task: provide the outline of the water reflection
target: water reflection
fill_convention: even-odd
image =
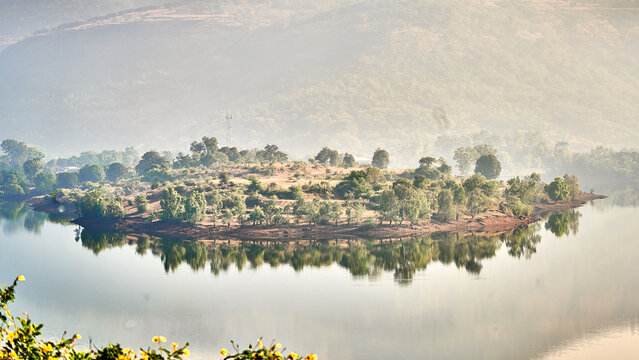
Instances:
[[[567,236],[571,234],[577,235],[579,226],[579,222],[581,215],[579,211],[575,209],[571,209],[563,212],[553,214],[548,217],[544,226],[546,230],[551,231],[555,236],[560,237]]]
[[[21,202],[6,201],[0,200],[0,222],[2,225],[3,232],[6,234],[12,234],[22,230],[36,234],[40,234],[44,225],[46,222],[59,223],[68,223],[69,219],[61,215],[38,212],[32,211],[27,203]]]
[[[517,229],[513,233],[491,236],[460,236],[456,234],[445,234],[397,239],[374,240],[362,239],[341,239],[321,241],[311,241],[305,240],[285,242],[275,241],[246,241],[224,240],[201,242],[88,230],[77,228],[82,246],[97,255],[106,249],[128,245],[136,247],[136,252],[143,256],[150,254],[161,259],[165,272],[175,272],[181,264],[186,263],[194,272],[208,268],[216,276],[234,267],[240,271],[246,268],[256,269],[262,266],[289,266],[298,272],[307,267],[316,268],[326,267],[336,264],[346,269],[355,277],[377,280],[386,272],[392,273],[396,283],[400,285],[410,285],[416,272],[425,270],[431,262],[450,264],[478,276],[482,269],[482,261],[493,257],[503,243],[512,257],[529,259],[536,251],[536,246],[541,240],[539,223],[525,228]],[[569,219],[579,216],[578,211],[564,216]],[[568,229],[576,229],[578,222],[569,222]],[[546,224],[556,224],[552,215]],[[556,230],[566,232],[571,230]]]
[[[246,268],[255,269],[267,265],[273,268],[284,265],[289,266],[298,272],[307,267],[316,268],[326,267],[336,264],[348,270],[353,277],[377,280],[386,272],[392,273],[397,285],[410,285],[417,271],[424,271],[430,263],[437,262],[448,265],[453,264],[459,269],[463,269],[470,274],[479,275],[483,267],[482,261],[493,257],[501,246],[505,246],[512,257],[530,259],[536,252],[536,246],[541,241],[540,230],[542,226],[538,223],[524,228],[517,229],[511,233],[492,236],[485,236],[450,234],[379,240],[363,239],[341,239],[318,241],[301,240],[297,241],[255,241],[215,240],[203,242],[101,231],[76,228],[75,239],[96,255],[107,249],[133,245],[140,256],[149,255],[159,257],[166,272],[175,272],[181,264],[185,263],[194,271],[200,271],[208,267],[211,273],[217,276],[233,267],[241,271]],[[42,213],[31,211],[26,203],[2,203],[0,207],[0,217],[5,220],[3,228],[6,233],[12,233],[20,229],[39,235],[46,221],[64,221]],[[564,212],[548,214],[543,227],[558,237],[578,233],[580,210],[573,209]]]

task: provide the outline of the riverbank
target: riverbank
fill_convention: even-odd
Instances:
[[[475,234],[480,235],[491,235],[505,233],[527,226],[540,220],[539,214],[579,207],[593,200],[606,198],[602,195],[583,193],[569,201],[547,204],[534,204],[534,216],[516,216],[505,214],[496,210],[489,210],[474,217],[460,216],[458,220],[448,222],[434,221],[412,226],[408,224],[398,225],[363,224],[313,225],[300,224],[241,226],[224,226],[208,224],[198,224],[194,225],[181,223],[149,222],[147,218],[134,215],[119,219],[108,220],[102,219],[77,218],[77,211],[74,205],[56,203],[43,197],[30,198],[28,202],[34,210],[49,213],[65,214],[70,217],[76,217],[72,222],[84,227],[97,230],[116,231],[137,234],[207,240],[214,239],[233,238],[244,240],[312,239],[353,238],[363,237],[372,238],[383,238],[433,234],[434,233],[457,233],[461,235]]]

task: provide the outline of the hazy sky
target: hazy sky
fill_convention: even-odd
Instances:
[[[0,126],[0,138],[15,138],[42,146],[49,153],[66,155],[88,149],[123,148],[186,150],[191,140],[205,135],[216,136],[226,145],[225,113],[233,113],[232,146],[251,147],[274,143],[295,156],[304,156],[326,146],[368,157],[378,145],[387,148],[394,159],[408,163],[432,150],[438,136],[491,131],[538,130],[577,146],[608,144],[618,147],[636,147],[639,130],[639,4],[633,1],[372,1],[218,1],[175,1],[166,6],[162,0],[94,1],[8,1],[0,2]]]

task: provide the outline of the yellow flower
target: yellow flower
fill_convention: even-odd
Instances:
[[[188,349],[184,349],[182,352],[183,355],[188,356],[190,353]]]
[[[282,354],[278,351],[275,351],[274,354],[275,356],[280,357],[281,355]]]
[[[12,359],[17,359],[17,353],[16,355],[15,351],[11,351],[9,354],[9,357]]]
[[[161,336],[160,337],[160,341],[162,342],[166,342],[166,338]]]
[[[152,342],[158,342],[160,341],[160,337],[158,336],[156,336],[152,338]]]
[[[225,356],[229,354],[227,350],[224,348],[223,347],[220,351],[221,355]]]
[[[19,275],[17,278],[18,281],[26,281],[25,277],[23,275]]]
[[[79,334],[75,334],[74,338],[76,339],[80,339],[83,337]]]
[[[281,348],[281,344],[279,343],[278,342],[275,346],[278,348]]]
[[[261,340],[262,339],[258,340],[257,346],[258,348],[263,347],[263,344]]]
[[[53,349],[53,347],[49,344],[44,344],[42,347],[42,352],[46,354],[47,353],[51,352]]]
[[[294,359],[296,359],[300,356],[297,353],[293,352],[289,354],[289,358]]]

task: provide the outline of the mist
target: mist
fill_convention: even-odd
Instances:
[[[545,1],[422,1],[324,1],[319,4],[279,1],[164,2],[134,0],[103,3],[94,1],[61,2],[6,2],[0,5],[0,138],[13,138],[37,145],[53,156],[67,156],[87,150],[120,149],[131,145],[142,151],[150,149],[184,151],[192,140],[204,135],[215,136],[227,146],[226,113],[233,115],[230,140],[232,146],[259,147],[275,142],[293,158],[304,159],[326,145],[368,159],[377,146],[387,149],[391,155],[391,167],[411,167],[422,156],[439,152],[438,139],[477,134],[482,131],[498,134],[535,131],[555,142],[566,142],[571,150],[586,150],[598,145],[635,148],[639,129],[639,61],[639,5],[631,1],[581,2]],[[452,157],[451,152],[434,155]]]

